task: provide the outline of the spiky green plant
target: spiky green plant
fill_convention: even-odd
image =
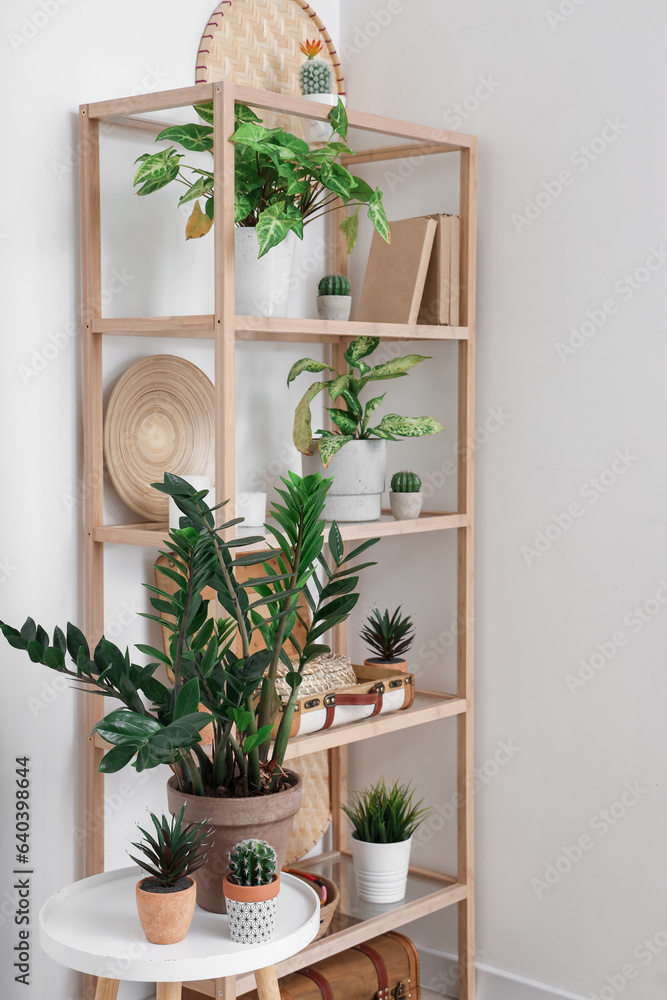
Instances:
[[[368,616],[364,627],[359,635],[370,649],[373,655],[379,657],[384,661],[388,661],[401,658],[410,648],[414,640],[414,625],[410,616],[401,616],[401,607],[399,606],[390,617],[388,610],[381,612],[376,607]]]
[[[414,804],[414,789],[409,784],[399,785],[397,781],[388,789],[382,777],[377,783],[355,794],[349,806],[340,806],[352,825],[354,834],[357,840],[372,843],[396,843],[408,840],[429,812],[429,808],[421,808],[423,799]]]
[[[272,880],[276,870],[276,851],[265,841],[254,839],[248,839],[235,845],[229,855],[230,880],[236,884],[244,886],[257,886],[269,884]]]
[[[334,274],[323,277],[318,284],[318,292],[320,296],[329,295],[346,296],[350,295],[350,284],[346,276],[338,274]]]
[[[156,837],[151,836],[146,830],[138,826],[145,839],[132,845],[145,855],[148,861],[129,855],[132,859],[152,877],[159,885],[172,886],[180,879],[190,875],[205,863],[207,846],[204,842],[213,832],[211,828],[204,830],[204,823],[191,824],[183,823],[185,805],[177,815],[169,820],[163,815],[160,821],[151,811],[150,816],[156,831]]]
[[[391,490],[396,493],[416,493],[420,492],[422,484],[419,476],[415,473],[408,471],[400,471],[393,475],[391,481]]]
[[[302,95],[321,94],[328,94],[332,92],[333,77],[330,67],[320,59],[316,58],[322,50],[322,40],[312,40],[300,45],[300,50],[307,58],[300,68],[299,81]]]

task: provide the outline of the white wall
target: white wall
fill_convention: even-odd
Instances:
[[[661,240],[665,12],[655,3],[573,2],[571,16],[549,25],[550,3],[406,0],[385,27],[385,0],[342,3],[344,64],[353,106],[455,128],[457,102],[472,110],[459,127],[480,135],[479,426],[496,410],[501,422],[478,453],[478,760],[491,774],[500,739],[522,748],[480,789],[478,800],[479,944],[485,965],[585,995],[621,985],[617,970],[632,962],[638,974],[622,992],[629,1000],[658,998],[667,981],[661,860],[665,802],[659,790],[663,618],[649,602],[641,627],[624,618],[657,593],[664,571],[664,467],[661,463],[664,348],[657,272],[632,295],[615,282],[638,269]],[[0,561],[0,617],[16,625],[30,612],[47,626],[81,616],[80,346],[76,110],[80,102],[191,83],[196,46],[213,0],[103,4],[98,0],[45,4],[57,13],[24,44],[10,37],[43,20],[36,0],[16,0],[3,12],[2,51],[6,142],[0,243],[3,265],[2,462]],[[81,728],[74,695],[53,690],[53,679],[4,646],[5,684],[0,830],[3,998],[28,995],[12,979],[12,761],[16,755],[32,754],[34,911],[52,891],[81,873],[76,828],[81,820]],[[169,218],[169,193],[139,202],[131,194],[131,161],[146,147],[138,139],[105,136],[106,281],[115,267],[127,283],[110,305],[109,314],[209,309],[204,300],[211,246],[181,243],[181,220]],[[412,665],[426,684],[453,683],[453,539],[383,542],[380,566],[365,581],[359,615],[374,603],[401,602],[416,615],[420,638]],[[260,349],[242,347],[238,392],[245,398],[240,476],[275,482],[277,454],[288,466],[292,398],[267,376],[301,353],[297,346],[273,348],[260,367]],[[396,388],[396,411],[433,413],[448,429],[438,440],[395,446],[390,460],[394,468],[410,463],[440,482],[433,502],[446,509],[454,497],[453,477],[436,474],[455,442],[454,350],[435,346],[436,363]],[[453,791],[453,730],[445,726],[418,735],[379,744],[355,756],[361,777],[419,772],[432,803],[444,805]],[[404,184],[400,163],[378,177],[394,217],[456,207],[456,163],[426,160]],[[108,620],[120,644],[144,637],[139,610],[152,553],[118,548],[107,559]],[[164,806],[163,775],[144,781],[125,775],[109,782],[108,864],[121,865],[134,820]],[[39,953],[34,935],[33,994],[79,998],[78,981]],[[586,832],[595,847],[539,899],[530,883]],[[585,513],[529,566],[520,549],[577,500]],[[629,640],[585,686],[569,692],[566,677],[621,629]],[[610,298],[618,308],[595,335],[561,362],[556,347]],[[637,780],[646,792],[604,838],[589,823]],[[581,495],[582,485],[611,467],[618,448],[637,458],[595,505]],[[585,170],[570,158],[616,117],[629,127]],[[511,221],[566,168],[574,181],[527,226]],[[154,342],[117,342],[106,351],[108,385],[130,362],[156,348]],[[453,913],[415,930],[422,942],[442,953],[455,947]],[[454,865],[454,822],[419,851],[424,863]],[[337,0],[316,5],[336,36]],[[438,956],[429,966],[435,985],[446,983],[448,968]],[[206,346],[189,346],[187,355],[205,368],[211,364]],[[351,273],[359,278],[368,231],[364,232]],[[655,939],[657,954],[647,961],[640,942]],[[109,517],[126,514],[110,494]],[[480,77],[492,93],[478,102]]]
[[[664,257],[641,270],[665,238],[664,37],[667,13],[657,2],[494,0],[402,0],[402,13],[387,19],[385,0],[343,0],[343,51],[351,106],[480,135],[477,427],[496,409],[508,416],[477,450],[477,761],[491,776],[477,794],[478,924],[480,959],[487,966],[586,996],[651,1000],[664,994],[667,972],[664,896],[664,730],[665,562],[665,421]],[[451,677],[453,655],[446,647],[452,606],[450,582],[439,580],[440,551],[403,542],[395,554],[406,561],[387,583],[379,572],[367,597],[424,604],[419,616],[421,647],[441,637],[443,677]],[[431,801],[443,804],[452,792],[451,737],[434,746],[424,730],[424,743],[411,735],[387,768],[387,744],[356,754],[365,774],[427,772]],[[432,156],[402,185],[396,185],[397,164],[376,173],[394,217],[450,209],[456,181]],[[483,1000],[543,995],[506,982],[485,972],[481,980]],[[583,836],[589,837],[580,861],[544,889],[545,871]],[[420,926],[420,939],[438,950],[455,951],[453,914],[440,921],[445,936]],[[579,516],[565,529],[551,528],[542,554],[521,553],[574,502]],[[502,767],[493,762],[499,739],[521,748]],[[454,822],[445,823],[443,864],[453,864]],[[590,319],[574,351],[559,357],[558,346]],[[617,806],[627,783],[638,783],[639,799],[631,807]],[[445,962],[428,961],[434,984],[448,982]],[[608,119],[621,123],[618,136],[598,144]],[[570,691],[567,680],[581,670],[592,679]],[[612,468],[618,451],[629,454],[627,467]],[[432,390],[430,409],[449,405]],[[432,672],[418,649],[413,666]],[[562,170],[570,171],[562,192],[555,181]],[[597,654],[596,669],[579,667]],[[600,816],[611,807],[613,828]],[[637,272],[635,291],[625,276]],[[422,855],[435,856],[432,841]]]

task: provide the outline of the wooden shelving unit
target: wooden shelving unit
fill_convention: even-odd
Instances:
[[[92,643],[104,633],[104,550],[106,543],[161,547],[166,524],[103,524],[103,397],[102,340],[105,335],[197,338],[214,340],[216,399],[216,496],[235,498],[235,344],[245,340],[327,343],[336,368],[350,339],[361,334],[396,340],[458,340],[458,500],[456,513],[425,512],[415,521],[397,522],[385,513],[380,522],[341,525],[344,540],[448,530],[457,531],[457,615],[462,627],[457,650],[457,690],[453,693],[419,691],[411,709],[295,739],[289,747],[289,760],[326,748],[331,756],[332,800],[344,800],[347,787],[347,747],[362,740],[455,717],[457,729],[457,872],[450,874],[412,868],[405,901],[370,911],[356,896],[345,831],[338,814],[333,821],[333,851],[312,863],[341,886],[341,903],[330,933],[278,968],[281,975],[451,905],[458,907],[459,1000],[474,1000],[473,727],[473,483],[476,167],[476,137],[349,110],[350,127],[408,141],[363,151],[354,158],[355,165],[399,158],[452,153],[460,156],[461,274],[461,327],[416,326],[240,316],[234,315],[234,214],[233,147],[226,139],[234,130],[234,102],[325,121],[328,109],[302,99],[223,82],[85,105],[80,110],[84,348],[84,432],[86,633]],[[170,123],[140,116],[212,100],[215,120],[214,171],[217,216],[214,231],[215,314],[106,319],[102,315],[99,123],[153,133]],[[86,766],[86,815],[92,817],[86,840],[85,869],[88,875],[104,870],[104,832],[98,820],[104,814],[104,779],[98,769],[105,743],[98,739],[90,742]],[[230,999],[254,988],[252,977],[186,984],[200,995]],[[332,270],[344,274],[346,263],[334,214],[331,218]],[[86,737],[101,715],[101,700],[86,695]],[[338,652],[347,651],[345,627],[337,629],[332,643]]]

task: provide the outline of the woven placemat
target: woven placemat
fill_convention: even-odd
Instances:
[[[285,864],[291,864],[303,858],[323,837],[331,821],[330,776],[329,753],[326,749],[312,754],[303,756],[294,762],[295,769],[301,776],[303,783],[302,805],[294,819],[286,854]]]
[[[334,92],[345,95],[345,85],[339,58],[327,29],[311,6],[304,0],[226,0],[216,7],[204,30],[197,58],[195,79],[197,83],[226,80],[279,93],[300,96],[299,70],[305,58],[298,47],[308,39],[320,37],[324,44],[319,58],[329,64],[334,77]],[[299,135],[304,134],[300,119],[265,111],[260,114],[267,128],[282,127]]]

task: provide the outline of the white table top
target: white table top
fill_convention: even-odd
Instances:
[[[197,908],[186,939],[174,945],[153,945],[146,940],[139,921],[135,898],[135,886],[143,874],[137,866],[103,873],[71,884],[52,896],[43,906],[39,914],[40,943],[48,955],[61,964],[76,971],[109,979],[158,983],[193,981],[243,974],[278,963],[297,953],[313,940],[319,928],[319,898],[312,888],[296,877],[281,872],[281,886],[278,898],[274,940],[264,944],[237,944],[230,940],[227,916]]]

